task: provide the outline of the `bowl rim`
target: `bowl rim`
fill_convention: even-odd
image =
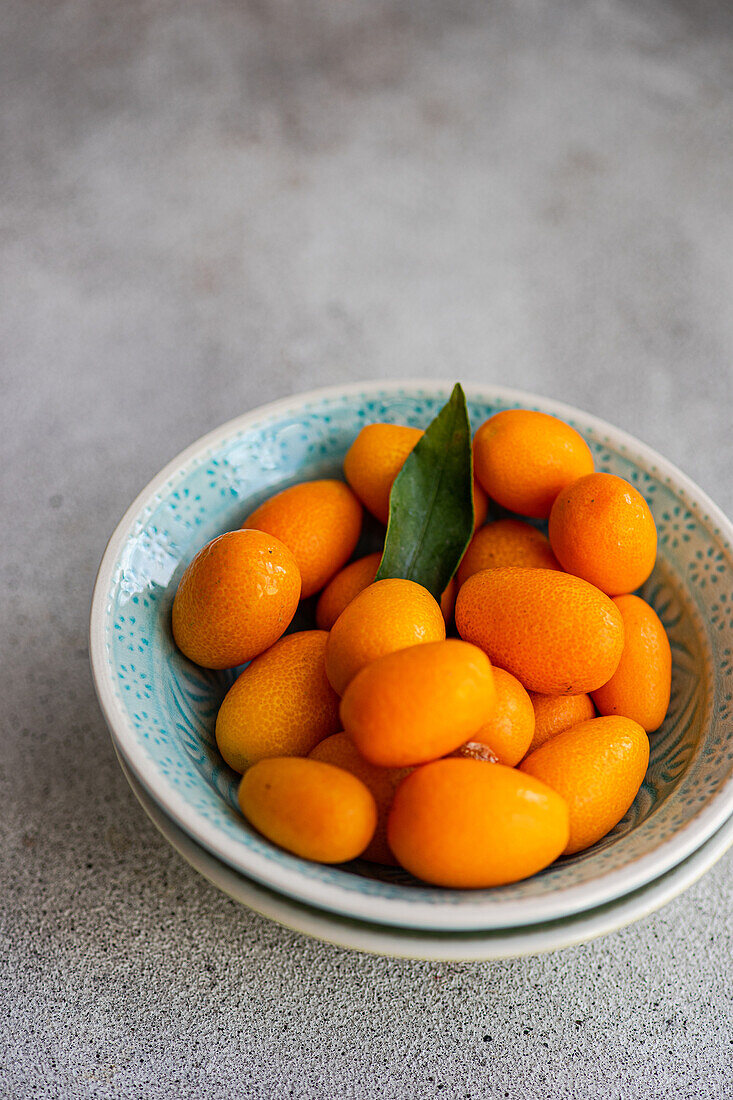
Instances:
[[[308,404],[347,397],[421,390],[433,395],[449,394],[454,384],[443,379],[411,378],[385,381],[373,380],[323,387],[275,400],[241,414],[198,438],[166,464],[135,497],[116,526],[105,547],[93,589],[89,625],[89,645],[92,676],[100,706],[114,742],[137,779],[171,819],[200,844],[241,873],[298,900],[341,914],[379,923],[439,930],[472,930],[527,925],[527,900],[504,901],[493,909],[488,901],[466,906],[385,898],[352,891],[348,906],[343,887],[318,881],[239,845],[203,815],[190,808],[184,795],[156,771],[115,693],[105,642],[105,625],[109,593],[119,556],[145,506],[189,463],[223,441],[279,414],[297,413]],[[640,887],[675,866],[702,845],[733,813],[733,773],[697,815],[649,852],[632,863],[533,901],[533,923],[560,918],[600,905]],[[590,413],[539,394],[499,385],[465,384],[466,399],[532,407],[567,420],[579,419],[631,457],[637,456],[683,491],[705,520],[712,522],[729,551],[733,545],[733,525],[718,506],[688,476],[648,445]]]

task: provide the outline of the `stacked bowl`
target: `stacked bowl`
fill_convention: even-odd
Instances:
[[[588,441],[598,470],[618,474],[634,484],[649,503],[660,535],[657,566],[641,592],[664,622],[673,653],[672,699],[664,726],[651,737],[651,758],[645,780],[629,812],[607,837],[587,851],[562,859],[531,879],[490,890],[461,891],[425,886],[400,870],[357,860],[341,867],[309,863],[274,846],[245,823],[237,806],[238,777],[221,761],[213,735],[217,709],[235,674],[204,670],[188,662],[172,643],[171,604],[182,572],[198,550],[217,534],[237,527],[259,502],[293,482],[340,475],[343,456],[361,427],[373,421],[426,427],[449,397],[451,385],[418,381],[345,386],[292,397],[243,415],[195,443],[154,478],[125,514],[106,548],[94,591],[90,633],[91,664],[99,698],[122,768],[144,808],[166,838],[199,871],[233,898],[289,927],[349,948],[427,959],[487,959],[535,953],[591,939],[646,915],[689,886],[733,844],[733,527],[707,497],[678,470],[641,443],[593,417],[547,399],[495,387],[466,390],[473,427],[503,408],[527,408],[553,414],[571,423]]]

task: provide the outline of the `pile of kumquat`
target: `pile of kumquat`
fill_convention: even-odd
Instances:
[[[210,670],[245,666],[225,696],[216,723],[216,740],[224,761],[242,775],[238,799],[246,820],[269,840],[306,859],[336,864],[359,856],[378,863],[399,865],[426,882],[454,888],[491,887],[531,876],[561,856],[586,849],[612,830],[632,804],[649,765],[649,735],[663,723],[671,694],[671,650],[661,620],[637,592],[656,564],[657,534],[650,508],[638,490],[617,475],[595,471],[591,450],[578,432],[554,416],[518,408],[497,412],[471,436],[463,393],[459,387],[427,430],[382,423],[363,427],[344,456],[344,479],[310,480],[278,492],[245,518],[241,528],[222,534],[200,550],[180,579],[173,607],[173,637],[185,657]],[[365,511],[387,527],[381,549],[355,557]],[[287,633],[300,602],[313,597],[316,628]]]

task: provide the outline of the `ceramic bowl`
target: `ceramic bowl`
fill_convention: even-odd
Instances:
[[[403,872],[359,861],[338,867],[308,863],[275,847],[249,827],[236,809],[237,776],[222,763],[213,740],[216,710],[234,674],[209,672],[192,665],[174,648],[170,628],[171,604],[181,572],[201,546],[220,532],[238,527],[251,509],[269,494],[297,481],[338,474],[345,451],[362,425],[379,420],[424,427],[447,399],[452,386],[431,381],[354,385],[292,397],[243,415],[194,443],[150,482],[123,517],[105,551],[94,590],[90,632],[92,670],[102,708],[116,746],[135,777],[168,817],[202,846],[236,870],[278,892],[346,917],[417,929],[465,930],[506,928],[560,919],[607,903],[644,885],[684,860],[718,830],[733,811],[733,528],[712,502],[676,468],[640,442],[589,415],[547,399],[495,387],[466,389],[473,428],[499,409],[522,407],[553,413],[572,423],[589,442],[598,469],[627,477],[647,498],[659,529],[659,563],[642,591],[665,623],[673,650],[673,693],[664,727],[651,737],[651,761],[645,780],[631,810],[609,835],[588,851],[559,861],[530,880],[491,890],[460,891],[426,887]]]

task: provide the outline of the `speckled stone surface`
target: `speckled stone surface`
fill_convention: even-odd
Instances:
[[[367,1098],[733,1097],[731,856],[660,913],[599,942],[544,957],[496,964],[439,965],[384,960],[333,949],[280,929],[220,896],[167,847],[143,814],[118,769],[91,686],[85,632],[91,585],[106,538],[133,495],[178,449],[231,415],[275,397],[342,380],[419,375],[506,383],[560,397],[611,420],[664,452],[733,513],[733,111],[733,10],[725,0],[460,3],[246,2],[8,2],[1,21],[2,263],[0,267],[2,581],[0,806],[0,1095],[16,1098]]]

